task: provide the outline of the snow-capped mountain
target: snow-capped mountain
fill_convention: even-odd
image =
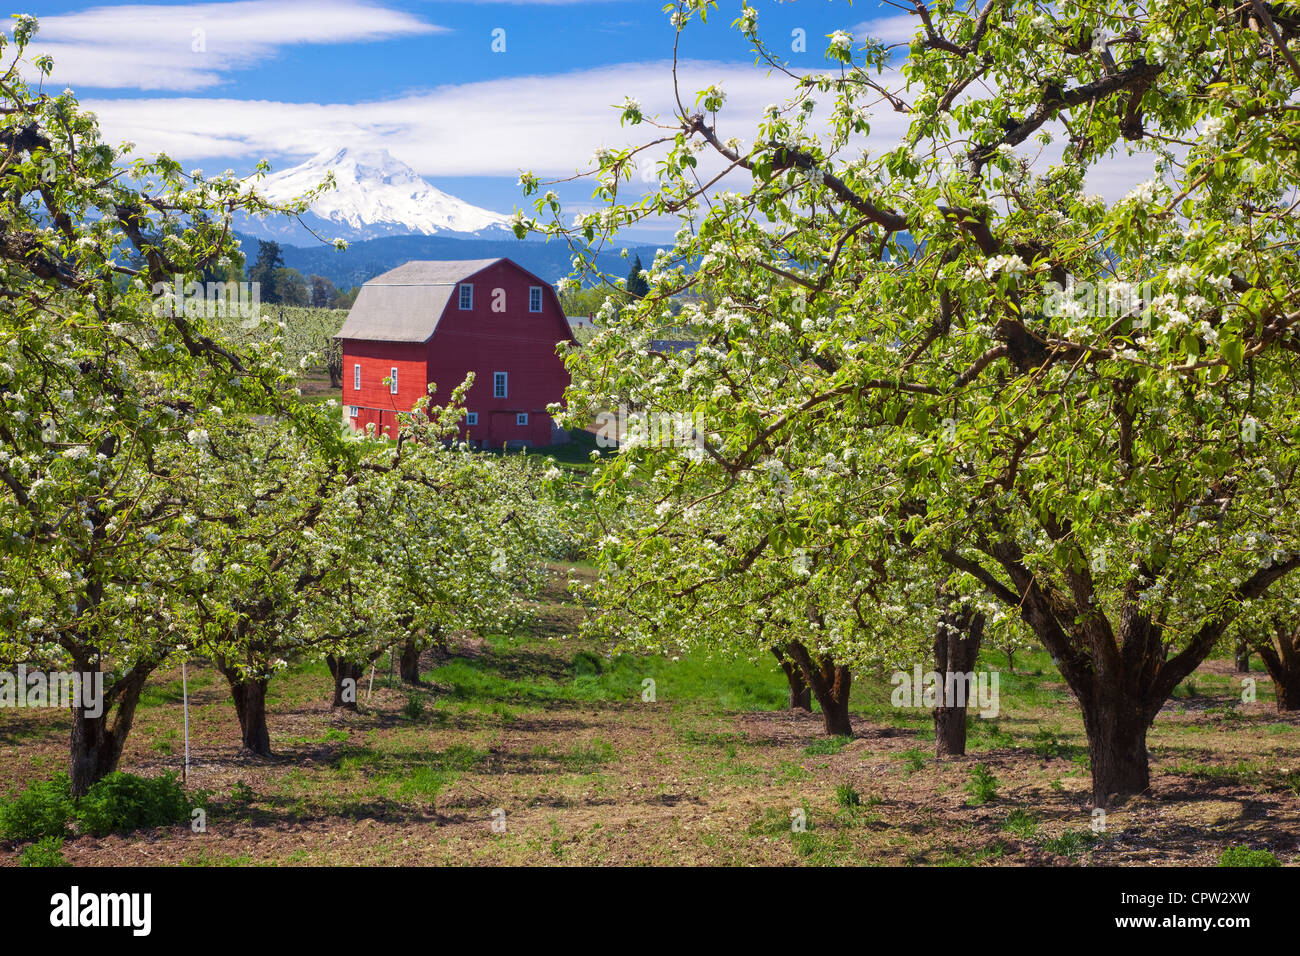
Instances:
[[[503,238],[508,234],[508,217],[471,205],[430,185],[410,167],[383,150],[366,151],[342,148],[325,150],[298,166],[266,176],[258,190],[275,202],[296,199],[321,182],[328,171],[334,173],[336,185],[314,203],[302,220],[324,238],[368,239],[391,235],[449,235]],[[288,217],[272,217],[264,221],[252,218],[238,224],[239,231],[258,237],[290,242],[309,240],[310,234]]]

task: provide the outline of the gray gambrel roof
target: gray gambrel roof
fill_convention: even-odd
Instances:
[[[504,259],[493,258],[476,260],[410,261],[364,283],[341,330],[333,337],[340,339],[405,342],[426,342],[435,331],[440,317],[460,282]]]

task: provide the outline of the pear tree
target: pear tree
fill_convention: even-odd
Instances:
[[[670,116],[648,116],[633,99],[620,107],[623,126],[648,130],[640,145],[599,152],[591,172],[602,211],[567,220],[553,191],[515,225],[601,248],[624,228],[664,217],[681,222],[674,243],[647,268],[648,291],[569,358],[579,413],[624,402],[703,417],[708,434],[699,459],[688,466],[650,457],[644,467],[686,483],[705,471],[726,497],[799,445],[838,457],[854,450],[885,540],[923,551],[979,586],[1047,648],[1082,710],[1097,804],[1150,789],[1146,733],[1173,689],[1205,659],[1249,601],[1264,597],[1300,565],[1296,508],[1300,294],[1296,286],[1296,156],[1299,19],[1288,5],[1091,0],[1059,7],[1023,0],[991,0],[978,6],[913,0],[916,28],[906,53],[838,31],[828,38],[826,70],[795,69],[763,38],[761,13],[746,4],[734,26],[750,39],[760,68],[789,81],[789,95],[758,119],[728,120],[725,89],[682,90]],[[840,521],[842,483],[809,481],[809,497],[771,514],[753,546],[763,551],[801,540],[842,552],[875,532]],[[687,354],[657,354],[650,344],[674,302],[703,284],[713,295],[673,316],[700,344]],[[718,6],[706,0],[670,3],[673,44]],[[628,198],[634,168],[654,147],[662,151],[651,191]],[[1095,195],[1091,183],[1135,182],[1127,194]],[[872,132],[880,113],[901,121],[902,134]],[[525,173],[524,191],[541,194],[541,180]],[[787,472],[811,466],[806,453]]]

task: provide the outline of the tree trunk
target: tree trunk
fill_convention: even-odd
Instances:
[[[71,738],[70,768],[69,773],[72,797],[83,797],[91,785],[116,769],[121,753],[124,741],[109,728],[107,715],[91,718],[80,708],[74,708]]]
[[[1203,628],[1185,648],[1170,658],[1163,621],[1152,616],[1141,606],[1139,586],[1131,583],[1113,618],[1096,611],[1077,617],[1068,631],[1060,625],[1060,610],[1018,565],[1013,565],[1024,600],[1023,616],[1051,654],[1054,662],[1079,703],[1088,740],[1094,807],[1106,807],[1114,800],[1149,792],[1151,786],[1145,735],[1171,691],[1202,662],[1221,637],[1225,624],[1219,620]],[[1080,595],[1079,604],[1091,604],[1093,592],[1089,579],[1077,578],[1071,583]]]
[[[778,661],[787,679],[789,690],[789,709],[794,710],[799,709],[810,712],[812,708],[812,700],[811,689],[803,676],[802,670],[797,663],[784,654],[779,646],[774,646],[772,650]]]
[[[227,675],[241,729],[241,743],[243,751],[259,756],[271,756],[265,699],[269,681],[241,678],[236,674],[233,679]]]
[[[966,753],[967,713],[970,694],[976,685],[974,671],[981,645],[985,621],[985,616],[966,605],[955,611],[947,610],[940,617],[934,642],[935,671],[943,681],[939,705],[933,711],[937,757],[962,756]],[[960,678],[960,686],[954,675],[969,675],[970,679]]]
[[[1120,694],[1098,695],[1089,700],[1080,699],[1088,741],[1095,806],[1106,807],[1112,797],[1124,797],[1144,793],[1150,790],[1150,781],[1146,735],[1154,715],[1149,708],[1125,699]]]
[[[1237,644],[1235,649],[1234,658],[1235,669],[1239,673],[1249,673],[1250,669],[1250,647],[1246,642],[1242,641]]]
[[[358,711],[357,700],[361,680],[364,673],[364,663],[356,661],[346,661],[330,655],[326,659],[334,681],[334,694],[331,706],[335,709]]]
[[[1277,708],[1279,712],[1300,710],[1300,628],[1293,628],[1277,620],[1274,624],[1274,634],[1271,644],[1258,644],[1257,649],[1274,684]]]
[[[1162,706],[1179,683],[1186,679],[1220,642],[1234,615],[1217,616],[1200,625],[1180,651],[1169,646],[1165,611],[1154,613],[1142,599],[1162,571],[1140,564],[1113,611],[1105,612],[1083,555],[1078,567],[1063,569],[1066,589],[1047,583],[1025,564],[1025,556],[1009,534],[996,541],[978,541],[978,549],[1000,566],[1013,586],[1002,584],[985,567],[953,551],[941,555],[952,568],[974,574],[1005,606],[1014,607],[1040,640],[1081,705],[1089,743],[1094,803],[1103,807],[1111,797],[1141,794],[1151,789],[1145,735]],[[1300,567],[1300,554],[1260,569],[1226,593],[1233,605],[1261,597],[1275,583]],[[1074,529],[1048,514],[1042,528],[1055,540],[1068,541]]]
[[[90,716],[85,708],[73,704],[69,772],[71,794],[75,799],[84,796],[92,784],[116,770],[146,680],[157,664],[150,663],[146,665],[138,665],[113,687],[106,688],[98,716]],[[79,661],[76,666],[80,674],[97,672],[98,668],[90,661]]]
[[[419,667],[420,651],[416,641],[413,637],[407,637],[399,661],[399,673],[403,682],[418,686],[420,682]]]
[[[342,359],[341,342],[328,337],[325,341],[326,366],[329,376],[331,389],[339,389],[342,384]]]
[[[1300,670],[1281,676],[1274,676],[1277,711],[1293,711],[1300,710]]]
[[[835,736],[851,736],[853,732],[848,708],[852,677],[848,667],[835,664],[830,654],[822,654],[814,664],[806,647],[800,641],[791,641],[786,646],[786,650],[799,665],[805,679],[822,709],[825,734]]]
[[[234,662],[217,656],[213,661],[228,683],[241,730],[241,752],[264,757],[271,756],[266,707],[266,693],[270,678],[255,679],[248,677]]]

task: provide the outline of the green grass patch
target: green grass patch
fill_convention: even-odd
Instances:
[[[1039,828],[1040,824],[1036,816],[1030,812],[1020,808],[1016,808],[1011,811],[1001,825],[1002,830],[1016,835],[1025,839],[1031,839],[1035,837]]]
[[[855,787],[848,783],[842,783],[836,786],[836,801],[837,805],[843,808],[852,808],[862,806],[862,797]]]
[[[986,764],[980,763],[971,768],[968,779],[963,789],[971,796],[966,803],[971,806],[980,806],[990,802],[996,798],[999,781]]]
[[[816,740],[805,747],[803,752],[807,755],[831,755],[840,753],[852,740],[852,736],[833,736]]]
[[[1092,846],[1096,839],[1094,834],[1082,831],[1072,830],[1055,837],[1040,839],[1039,844],[1045,851],[1073,859],[1077,857]]]
[[[927,765],[929,758],[929,754],[920,748],[910,748],[899,753],[895,758],[904,761],[904,770],[908,775],[923,770]]]

